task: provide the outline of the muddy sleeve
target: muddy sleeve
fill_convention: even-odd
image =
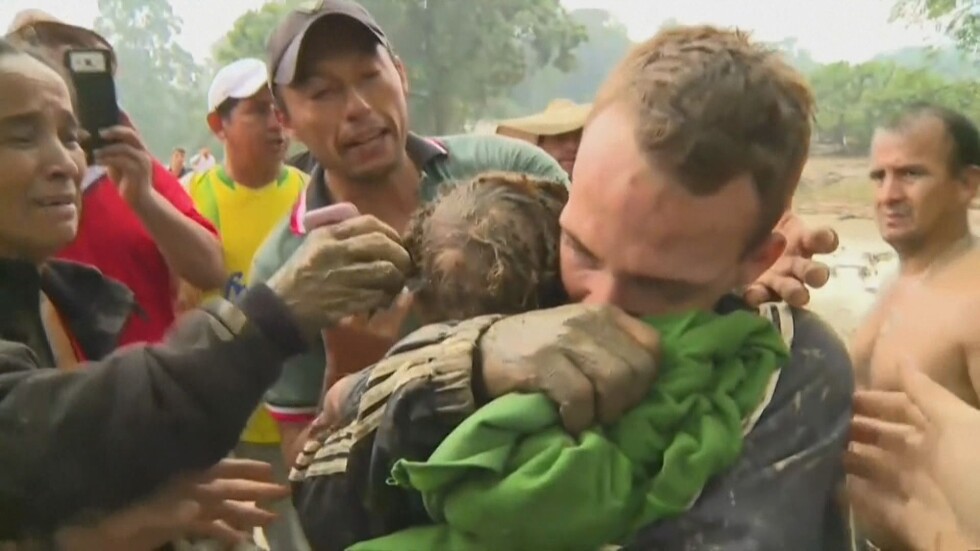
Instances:
[[[655,549],[665,551],[692,549],[724,549],[728,551],[837,551],[847,549],[843,514],[836,505],[836,492],[843,481],[841,458],[846,445],[851,413],[853,378],[846,349],[834,332],[812,313],[794,310],[795,336],[790,363],[782,369],[773,398],[756,425],[746,438],[742,457],[731,470],[709,484],[690,510],[676,518],[658,522],[641,530],[629,549]]]
[[[26,348],[6,341],[0,352],[0,538],[48,533],[64,523],[87,515],[97,516],[122,507],[148,494],[177,473],[207,468],[222,458],[236,443],[245,424],[268,386],[278,377],[283,360],[305,349],[305,344],[286,307],[270,289],[261,285],[245,293],[235,306],[219,299],[182,317],[162,345],[124,347],[103,360],[84,364],[78,370],[63,371],[37,365],[36,357]]]
[[[439,324],[423,327],[402,340],[382,361],[358,373],[342,409],[348,423],[324,436],[308,441],[292,472],[293,498],[301,523],[312,547],[321,551],[342,550],[357,542],[425,522],[428,517],[417,494],[386,484],[392,467],[398,459],[425,460],[452,430],[475,409],[472,381],[475,353],[481,335],[500,316],[485,316],[456,324]]]

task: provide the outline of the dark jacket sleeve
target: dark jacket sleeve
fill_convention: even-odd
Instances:
[[[782,369],[772,400],[746,439],[743,453],[738,463],[727,473],[707,486],[690,511],[676,518],[659,522],[644,529],[627,549],[668,551],[692,549],[724,549],[728,551],[839,551],[847,549],[843,515],[836,505],[836,492],[843,479],[841,457],[846,445],[850,421],[853,377],[847,352],[839,337],[814,314],[800,310],[794,310],[795,335],[790,363]]]
[[[354,543],[427,522],[428,517],[417,494],[387,484],[393,463],[399,459],[424,460],[460,422],[476,409],[472,383],[475,351],[481,335],[500,316],[485,316],[459,323],[439,324],[423,327],[404,339],[380,362],[358,373],[347,398],[342,405],[345,424],[339,429],[318,437],[314,435],[306,444],[291,474],[294,501],[301,524],[312,548],[322,551],[344,550]]]
[[[39,366],[31,350],[11,342],[0,343],[0,539],[48,534],[64,523],[118,509],[148,494],[177,473],[208,468],[233,448],[247,420],[267,388],[279,374],[284,359],[303,350],[304,343],[283,303],[266,287],[259,286],[248,291],[236,306],[220,300],[184,316],[161,345],[125,347],[99,362],[89,362],[70,372]]]

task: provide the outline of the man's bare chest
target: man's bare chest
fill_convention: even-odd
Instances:
[[[966,320],[957,320],[955,297],[944,293],[937,293],[925,288],[911,287],[907,289],[897,289],[879,306],[882,310],[871,350],[869,370],[871,388],[896,391],[899,387],[899,369],[904,365],[920,370],[959,395],[973,396],[973,391],[969,380],[961,336],[963,331],[959,324]]]

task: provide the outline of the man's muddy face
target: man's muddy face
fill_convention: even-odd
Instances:
[[[943,239],[947,227],[960,219],[969,206],[973,193],[964,176],[952,173],[950,164],[952,144],[944,125],[938,118],[924,115],[910,121],[902,128],[894,130],[881,130],[875,134],[871,148],[870,177],[875,186],[875,215],[882,239],[899,250],[915,249],[925,244],[936,235]]]
[[[405,159],[405,146],[407,135],[407,81],[402,67],[368,30],[339,16],[335,18],[329,17],[316,25],[328,25],[330,29],[311,30],[302,51],[295,84],[284,88],[282,92],[286,105],[286,123],[297,138],[305,144],[324,167],[353,181],[369,183],[388,177]]]
[[[777,258],[781,247],[775,237],[746,253],[746,244],[755,232],[760,206],[749,176],[734,179],[712,196],[694,196],[684,189],[673,175],[661,169],[640,150],[634,138],[635,125],[629,110],[614,104],[595,116],[584,132],[574,172],[569,201],[561,217],[561,275],[566,289],[573,301],[616,305],[635,315],[656,315],[695,309],[711,309],[724,294],[753,280]]]
[[[539,140],[538,145],[558,162],[567,173],[571,177],[582,137],[582,130],[575,131],[551,136],[542,136]]]

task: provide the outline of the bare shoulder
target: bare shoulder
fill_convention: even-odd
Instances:
[[[972,250],[962,256],[940,275],[936,279],[937,291],[946,293],[950,299],[949,303],[954,307],[957,319],[962,319],[965,315],[966,319],[975,320],[980,304],[980,246],[975,246]]]

